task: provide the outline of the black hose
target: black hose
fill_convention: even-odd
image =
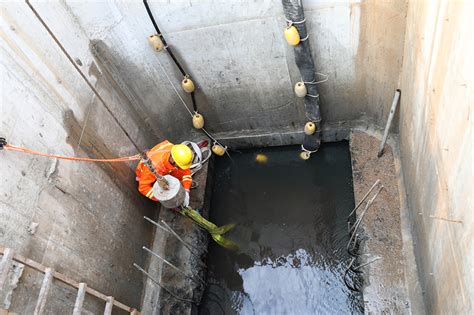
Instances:
[[[149,6],[147,2],[147,0],[143,0],[147,13],[155,29],[158,36],[160,36],[166,50],[181,73],[184,77],[189,77],[189,76],[175,56],[172,51],[171,47],[169,47],[167,42],[160,30],[156,22]],[[194,111],[197,112],[197,105],[195,99],[194,92],[191,92],[192,103]]]
[[[194,91],[190,93],[191,95],[192,103],[194,111],[197,112],[197,105],[195,99]]]

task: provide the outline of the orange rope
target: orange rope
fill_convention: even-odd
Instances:
[[[95,159],[91,158],[71,157],[59,155],[42,153],[25,148],[14,146],[15,145],[5,144],[3,147],[5,150],[19,152],[47,157],[56,158],[66,160],[78,161],[91,162],[124,162],[137,160],[141,159],[139,154],[131,156],[126,157],[122,157],[110,159]]]

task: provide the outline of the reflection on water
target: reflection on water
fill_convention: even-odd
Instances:
[[[352,292],[345,286],[342,277],[349,258],[344,248],[348,241],[346,216],[354,206],[350,160],[347,141],[335,144],[326,144],[310,161],[301,161],[298,156],[298,147],[285,147],[246,151],[233,155],[233,161],[222,159],[216,160],[215,179],[211,204],[211,219],[218,224],[233,222],[238,226],[228,235],[239,243],[240,251],[235,254],[210,243],[208,262],[208,284],[200,309],[200,314],[351,314],[363,312],[360,295]],[[266,163],[262,163],[255,157],[260,155],[267,156]]]

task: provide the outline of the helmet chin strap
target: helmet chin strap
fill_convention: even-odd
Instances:
[[[168,160],[169,162],[169,163],[175,167],[180,167],[175,163],[174,158],[173,160],[171,153]]]
[[[191,148],[193,152],[193,161],[191,167],[190,167],[192,174],[196,173],[197,171],[201,169],[203,164],[209,159],[211,155],[211,151],[210,150],[209,145],[202,148],[196,143],[194,142],[189,141],[185,141],[181,143],[184,144]],[[207,151],[207,156],[202,157],[206,151]]]

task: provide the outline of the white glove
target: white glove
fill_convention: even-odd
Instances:
[[[189,206],[190,196],[188,191],[185,191],[185,197],[182,205],[183,207],[187,207]]]

